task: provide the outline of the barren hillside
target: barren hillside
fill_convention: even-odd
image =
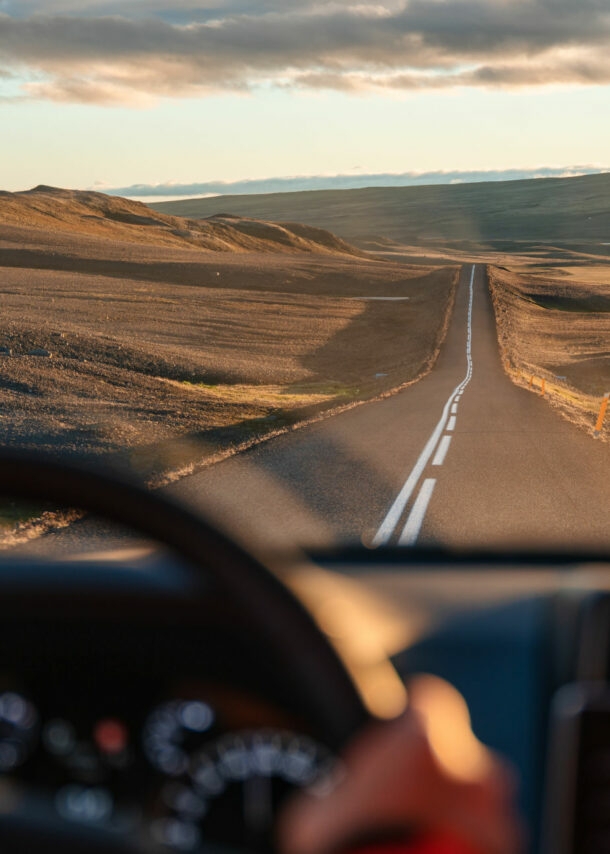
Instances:
[[[230,252],[287,252],[359,255],[358,251],[332,234],[321,229],[298,225],[270,223],[231,215],[218,214],[202,220],[195,220],[159,213],[140,203],[95,192],[77,191],[41,186],[19,193],[0,192],[0,226],[77,234],[83,236],[180,248],[191,248],[199,251]]]
[[[369,398],[416,379],[432,364],[442,339],[456,280],[456,266],[419,267],[363,257],[329,233],[301,225],[284,226],[221,215],[192,226],[174,217],[154,214],[142,205],[101,196],[40,188],[34,192],[0,196],[0,409],[0,441],[5,445],[41,447],[74,453],[122,455],[123,460],[148,472],[174,471],[294,424],[325,409]]]
[[[377,187],[343,190],[326,190],[204,198],[153,204],[155,210],[196,218],[208,216],[221,208],[234,214],[282,221],[294,219],[327,229],[360,246],[381,245],[384,239],[407,245],[456,247],[464,242],[501,251],[514,249],[516,244],[584,244],[605,256],[610,255],[610,173],[586,176],[411,187]]]
[[[543,377],[546,397],[566,415],[590,431],[595,424],[603,395],[610,391],[610,278],[607,267],[585,267],[543,268],[523,270],[489,267],[490,282],[496,315],[500,345],[513,380],[540,394]],[[605,433],[610,438],[610,424],[606,423]]]

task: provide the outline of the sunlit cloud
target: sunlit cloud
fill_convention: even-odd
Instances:
[[[126,103],[144,106],[159,98],[200,97],[220,92],[247,92],[262,86],[366,93],[372,91],[401,92],[469,87],[485,88],[563,85],[602,85],[610,82],[610,6],[597,0],[525,0],[410,0],[406,2],[299,2],[286,0],[180,0],[174,3],[158,0],[140,0],[131,4],[90,0],[0,0],[0,69],[24,76],[21,97],[98,104]]]

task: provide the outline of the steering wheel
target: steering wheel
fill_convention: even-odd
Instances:
[[[309,708],[329,745],[338,750],[367,720],[368,715],[352,682],[334,649],[304,607],[271,572],[209,522],[161,494],[144,489],[139,485],[122,477],[36,453],[0,451],[0,495],[27,501],[48,502],[65,507],[73,507],[125,526],[167,547],[184,560],[194,578],[212,578],[220,591],[246,616],[256,632],[277,650],[280,662],[297,675]],[[73,837],[57,840],[57,851],[68,852],[100,850],[109,852],[119,850],[106,841]],[[43,840],[32,830],[27,840],[15,835],[15,850],[55,850],[48,836]],[[11,850],[4,829],[0,829],[3,851]]]

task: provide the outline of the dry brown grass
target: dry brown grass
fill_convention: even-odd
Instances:
[[[544,377],[547,398],[563,415],[590,432],[595,426],[603,395],[610,391],[610,269],[593,265],[547,269],[539,268],[525,272],[513,269],[489,267],[489,278],[495,310],[501,351],[513,380],[539,394]],[[610,414],[603,426],[602,438],[610,440]]]

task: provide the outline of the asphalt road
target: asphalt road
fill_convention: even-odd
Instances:
[[[498,350],[494,316],[483,267],[465,266],[462,271],[454,313],[443,349],[434,370],[420,382],[387,400],[373,402],[266,443],[173,485],[172,492],[218,516],[237,536],[263,546],[320,545],[344,539],[374,543],[492,547],[594,547],[610,545],[610,448],[561,418],[540,396],[514,385],[503,371]]]

